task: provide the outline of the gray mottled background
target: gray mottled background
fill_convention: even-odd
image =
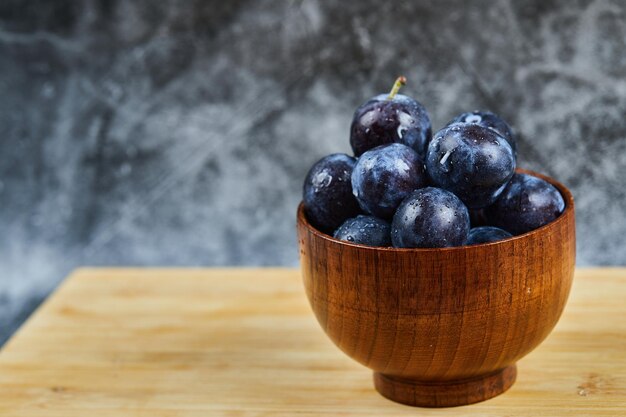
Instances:
[[[626,263],[626,4],[620,1],[434,1],[430,2],[330,1],[42,1],[4,0],[0,4],[0,340],[6,337],[71,269],[83,265],[297,265],[294,217],[302,180],[310,164],[327,153],[348,151],[348,129],[353,109],[368,97],[387,90],[398,73],[410,79],[405,92],[416,97],[429,109],[436,129],[460,111],[482,108],[499,112],[520,132],[520,165],[550,174],[571,187],[577,200],[579,265],[622,265]]]

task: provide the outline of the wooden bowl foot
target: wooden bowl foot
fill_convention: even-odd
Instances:
[[[496,396],[504,392],[512,386],[516,378],[516,366],[512,365],[497,372],[484,376],[464,380],[428,382],[412,380],[394,377],[375,372],[374,377],[375,387],[380,394],[393,401],[407,405],[425,407],[449,407],[466,405],[486,400]]]

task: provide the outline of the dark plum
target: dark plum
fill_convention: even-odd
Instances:
[[[426,176],[422,159],[413,149],[401,144],[394,143],[377,147],[366,152],[359,158],[353,170],[351,179],[353,193],[362,209],[368,213],[381,218],[388,219],[392,217],[396,209],[403,199],[411,192],[426,185]]]
[[[485,226],[487,225],[487,221],[486,217],[484,213],[484,209],[469,209],[470,220],[472,228],[473,227]]]
[[[468,208],[474,209],[486,207],[494,202],[503,190],[514,173],[516,165],[515,158],[511,147],[504,137],[494,130],[475,124],[466,124],[458,123],[446,127],[436,133],[429,145],[426,160],[426,170],[433,184],[452,192],[458,196]]]
[[[490,226],[482,226],[470,229],[468,238],[466,244],[469,245],[494,242],[497,241],[512,237],[512,234],[502,229],[496,227]]]
[[[360,213],[359,205],[352,193],[351,176],[357,159],[344,154],[337,153],[326,156],[314,164],[306,176],[303,186],[303,198],[305,211],[310,222],[317,228],[326,233],[331,233],[347,219],[355,216]]]
[[[494,113],[489,111],[474,111],[460,114],[447,124],[449,125],[456,123],[472,123],[480,125],[484,127],[490,128],[495,130],[503,136],[511,146],[515,155],[517,155],[517,146],[516,139],[511,128],[501,117]]]
[[[565,208],[565,203],[562,196],[556,188],[545,180],[526,174],[516,173],[495,203],[486,209],[485,213],[490,224],[500,227],[516,235],[530,231],[549,223],[557,218]]]
[[[383,220],[373,216],[360,215],[356,217],[347,220],[334,232],[334,237],[344,241],[371,246],[386,247],[391,246],[391,239],[390,234],[391,228],[389,223]]]
[[[460,246],[466,243],[470,226],[469,214],[467,209],[460,199],[450,192],[439,188],[429,187],[413,191],[399,206],[393,218],[392,225],[392,242],[395,247],[422,248],[428,248]]]
[[[430,119],[426,110],[423,105],[408,96],[397,94],[400,87],[406,83],[406,79],[400,76],[389,94],[382,94],[374,97],[363,104],[355,111],[350,131],[350,142],[354,153],[357,157],[369,150],[380,145],[392,143],[401,143],[414,149],[420,156],[424,157],[427,145],[432,133]]]

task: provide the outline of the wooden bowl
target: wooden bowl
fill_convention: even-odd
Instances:
[[[349,356],[374,371],[374,383],[377,390],[388,399],[413,406],[442,407],[465,405],[485,400],[500,394],[509,389],[516,379],[516,362],[544,340],[556,324],[564,308],[572,283],[575,261],[575,218],[573,197],[566,187],[552,179],[532,172],[522,171],[546,180],[558,188],[566,203],[565,211],[553,222],[533,231],[498,242],[451,248],[421,249],[377,248],[340,241],[320,232],[308,223],[301,203],[297,217],[301,264],[307,296],[321,326],[333,342]]]

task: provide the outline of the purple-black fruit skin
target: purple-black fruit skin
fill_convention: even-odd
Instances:
[[[472,228],[483,226],[487,226],[487,221],[486,217],[484,213],[484,209],[469,209],[470,220]]]
[[[346,220],[335,232],[333,236],[337,239],[353,243],[377,247],[387,247],[391,246],[391,238],[390,236],[391,228],[390,224],[386,221],[373,216],[360,215],[356,217]]]
[[[466,207],[459,198],[450,192],[439,188],[429,187],[413,191],[401,204],[393,217],[392,226],[392,243],[394,247],[417,248],[431,248],[461,246],[466,243],[470,227],[469,213]]]
[[[468,208],[473,209],[483,208],[492,204],[498,197],[514,174],[516,166],[516,161],[511,147],[504,137],[494,130],[475,124],[466,124],[458,123],[446,127],[437,132],[429,144],[426,160],[426,169],[433,185],[451,191],[461,199]]]
[[[460,114],[448,123],[448,125],[456,123],[473,123],[496,130],[499,133],[508,141],[512,148],[515,156],[517,156],[517,144],[515,136],[510,126],[498,115],[489,111],[474,111]]]
[[[358,160],[353,170],[351,179],[353,192],[362,210],[369,214],[385,219],[390,219],[398,206],[407,195],[415,190],[426,186],[426,177],[423,160],[413,149],[401,144],[395,143],[380,146],[365,152]]]
[[[352,193],[351,176],[357,159],[345,154],[336,153],[326,156],[315,163],[308,172],[303,185],[303,200],[306,215],[311,224],[322,232],[330,234],[347,219],[354,217],[360,213],[359,205]]]
[[[471,245],[494,242],[509,238],[513,236],[512,234],[500,228],[492,226],[483,226],[470,229],[468,237],[466,244]]]
[[[506,230],[515,235],[525,233],[547,224],[558,218],[565,208],[565,203],[561,194],[554,186],[542,179],[526,174],[516,173],[495,203],[486,209],[485,213],[490,224]]]
[[[427,112],[423,105],[408,96],[398,94],[390,101],[387,94],[381,94],[371,99],[358,107],[354,114],[350,130],[350,143],[356,157],[367,151],[383,144],[400,143],[412,148],[423,158],[432,133],[431,123]]]

